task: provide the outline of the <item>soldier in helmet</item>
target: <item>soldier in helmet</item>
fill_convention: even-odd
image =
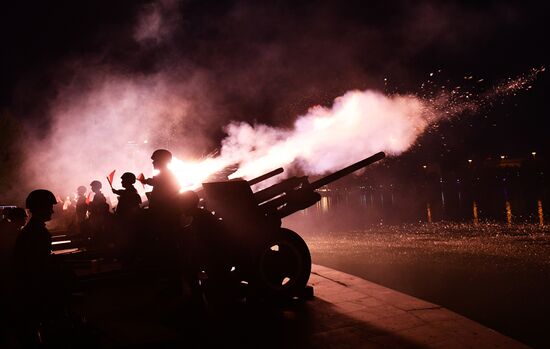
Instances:
[[[57,199],[50,191],[42,189],[31,191],[26,200],[26,207],[31,212],[31,217],[29,221],[21,231],[17,238],[15,250],[16,271],[22,276],[33,282],[36,282],[42,279],[44,269],[49,264],[51,252],[51,236],[45,225],[46,222],[51,220],[53,212],[53,206],[57,204]]]
[[[152,178],[144,179],[142,183],[154,186],[149,199],[149,207],[152,209],[158,209],[162,210],[176,206],[174,201],[180,189],[179,182],[173,173],[167,168],[172,159],[172,153],[164,149],[159,149],[154,151],[151,157],[153,161],[153,167],[160,172]]]
[[[19,234],[16,241],[14,257],[17,307],[18,311],[21,340],[24,347],[35,345],[37,340],[36,335],[39,324],[57,309],[66,300],[68,287],[66,275],[61,272],[61,268],[54,261],[52,253],[52,241],[51,236],[46,226],[46,222],[50,221],[54,212],[53,208],[58,202],[52,192],[44,189],[39,189],[31,192],[26,199],[26,206],[32,216]]]
[[[179,209],[177,200],[180,188],[179,182],[173,173],[167,168],[172,159],[172,155],[168,150],[162,149],[155,150],[151,157],[154,167],[159,173],[152,178],[143,179],[141,183],[153,186],[153,189],[148,196],[149,200],[149,209],[147,212],[145,224],[139,233],[139,246],[141,256],[146,253],[152,258],[145,258],[151,261],[166,265],[175,265],[178,253],[178,236],[177,225],[179,217],[178,214]],[[146,245],[147,249],[143,249]]]
[[[121,177],[123,189],[118,190],[116,189],[112,189],[113,193],[119,196],[118,200],[118,204],[116,210],[116,215],[120,217],[128,217],[134,214],[138,211],[141,204],[141,198],[134,186],[134,184],[136,181],[136,177],[133,173],[125,172]]]
[[[106,203],[106,199],[101,191],[102,185],[100,181],[95,180],[90,183],[91,189],[94,194],[93,200],[89,203],[88,208],[89,213],[91,218],[95,214],[103,212],[104,204]]]
[[[84,221],[86,217],[86,214],[88,209],[88,205],[86,202],[86,187],[80,185],[77,189],[76,213],[76,220],[77,224],[78,224]]]
[[[31,212],[31,217],[28,222],[18,235],[15,246],[14,257],[15,276],[17,285],[17,292],[22,310],[26,317],[25,321],[34,321],[42,312],[46,297],[52,261],[51,259],[52,243],[51,235],[45,225],[46,222],[51,220],[53,212],[53,206],[57,204],[56,198],[50,191],[42,189],[31,191],[26,200],[26,207]],[[36,290],[40,290],[39,295],[36,294]]]

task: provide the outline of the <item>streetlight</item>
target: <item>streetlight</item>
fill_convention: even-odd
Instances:
[[[468,163],[470,163],[471,164],[473,160],[472,159],[468,159]]]
[[[534,151],[532,152],[531,153],[534,159],[536,158],[536,154],[538,154]]]

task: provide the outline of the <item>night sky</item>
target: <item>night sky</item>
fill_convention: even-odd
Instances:
[[[3,5],[0,23],[2,40],[0,102],[2,108],[24,122],[48,127],[47,109],[64,84],[78,80],[81,69],[99,67],[120,73],[148,75],[174,65],[182,76],[199,70],[209,77],[205,89],[216,92],[211,104],[224,112],[223,120],[251,120],[278,126],[288,126],[311,106],[318,104],[329,105],[333,99],[349,90],[373,88],[387,92],[426,94],[420,87],[435,72],[432,82],[437,85],[465,85],[464,75],[484,80],[477,90],[527,72],[530,68],[547,66],[547,18],[550,6],[510,1],[473,2],[399,1],[368,3],[361,1],[270,2],[238,1],[65,1],[44,1],[33,3],[15,2]],[[496,101],[493,106],[443,122],[436,132],[431,132],[420,139],[421,148],[415,147],[411,153],[428,160],[443,157],[461,159],[476,154],[483,156],[505,153],[523,156],[535,150],[542,154],[550,149],[544,122],[549,110],[546,98],[548,74],[543,72],[534,83],[532,89]],[[136,34],[141,19],[156,11],[162,15],[161,29],[154,38]],[[211,128],[210,137],[216,141],[223,137],[221,129]]]

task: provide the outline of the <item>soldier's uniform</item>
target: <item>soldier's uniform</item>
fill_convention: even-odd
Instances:
[[[94,193],[93,200],[89,203],[88,208],[89,213],[91,217],[95,215],[101,215],[104,211],[104,207],[106,203],[106,198],[100,190],[102,186],[99,181],[94,181],[90,184]]]
[[[175,175],[170,170],[166,170],[161,172],[156,176],[145,181],[146,184],[153,186],[153,189],[150,194],[149,199],[149,207],[152,209],[164,209],[176,206],[175,199],[180,189],[179,183]]]
[[[84,221],[86,217],[86,214],[88,209],[88,205],[86,201],[85,191],[85,187],[79,187],[78,197],[77,198],[75,212],[76,210],[76,219],[77,223],[80,223]]]
[[[137,191],[134,187],[129,187],[129,188],[117,190],[113,188],[113,193],[119,196],[118,200],[118,204],[116,210],[116,215],[121,217],[125,217],[130,216],[138,211],[141,204],[141,198]]]
[[[31,218],[28,223],[21,231],[16,241],[15,248],[15,269],[20,281],[28,285],[37,287],[41,286],[47,276],[47,272],[49,268],[51,260],[52,242],[51,236],[44,223]]]

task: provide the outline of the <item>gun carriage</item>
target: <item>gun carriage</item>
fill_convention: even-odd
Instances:
[[[281,226],[281,219],[309,207],[318,202],[322,198],[315,190],[369,165],[385,157],[385,153],[381,152],[313,182],[309,182],[308,177],[291,177],[264,189],[254,192],[251,187],[256,184],[283,172],[280,168],[250,181],[238,180],[204,183],[201,195],[207,208],[216,222],[208,228],[197,227],[204,239],[202,245],[206,251],[202,262],[197,264],[200,269],[206,269],[206,275],[247,284],[258,295],[273,297],[294,297],[302,295],[306,287],[311,271],[311,256],[306,243],[297,233]]]

